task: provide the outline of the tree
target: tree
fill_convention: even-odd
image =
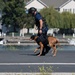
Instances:
[[[75,14],[72,14],[72,21],[71,19],[72,28],[75,28]]]
[[[3,0],[0,0],[0,20],[1,22],[2,10],[4,7],[5,6]]]
[[[0,9],[1,11],[4,7],[5,6],[3,0],[0,0]]]
[[[31,16],[33,15],[27,14],[25,19],[26,23],[25,23],[23,28],[27,28],[28,30],[28,34],[29,32],[29,28],[33,28],[34,26],[34,17]]]
[[[68,28],[72,28],[72,14],[69,12],[64,12],[60,15],[62,15],[63,23],[63,27],[61,27],[67,29]]]
[[[23,28],[23,25],[26,23],[25,18],[26,16],[25,11],[25,7],[24,0],[4,0],[5,6],[2,12],[3,12],[2,19],[2,25],[6,25],[8,28],[9,26],[13,27],[14,32],[15,32],[17,28]]]
[[[56,28],[54,27],[59,28],[61,24],[62,19],[61,21],[61,16],[59,12],[54,9],[53,7],[48,7],[50,8],[45,8],[40,11],[43,16],[43,18],[44,16],[46,20],[48,25],[50,26],[48,27],[51,27]]]
[[[60,31],[63,35],[63,33],[68,34],[73,34],[74,31],[72,29],[74,26],[74,21],[73,14],[69,12],[62,12],[61,14],[62,22],[63,26],[62,24]]]

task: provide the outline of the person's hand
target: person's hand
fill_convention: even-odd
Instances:
[[[42,30],[39,30],[40,35],[42,32]]]

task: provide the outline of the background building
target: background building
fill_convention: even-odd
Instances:
[[[31,7],[34,7],[38,9],[36,10],[41,10],[41,9],[53,6],[54,8],[60,12],[67,11],[68,12],[75,13],[75,0],[31,0],[29,1],[28,1],[25,7],[28,9]]]

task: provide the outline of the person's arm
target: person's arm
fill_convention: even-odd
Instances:
[[[40,28],[39,32],[41,35],[42,31],[43,23],[42,19],[39,20],[40,24]]]
[[[40,30],[41,30],[43,26],[43,22],[42,19],[39,20],[40,24]]]
[[[39,30],[40,35],[42,33],[43,23],[42,16],[38,13],[35,17],[39,22],[40,25]]]

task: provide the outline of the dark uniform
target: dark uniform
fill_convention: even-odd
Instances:
[[[38,13],[36,8],[32,7],[28,10],[29,13],[33,15],[35,19],[35,23],[38,29],[38,32],[39,40],[42,41],[43,44],[44,42],[47,43],[44,41],[48,40],[46,39],[47,35],[48,27],[45,20],[44,19],[41,15],[42,14]],[[43,25],[41,26],[43,26],[41,30],[42,30],[42,33],[39,33],[40,29],[40,20],[44,21],[43,22]],[[36,11],[36,15],[35,13]]]
[[[40,14],[40,13],[37,12],[35,16],[35,23],[38,28],[39,31],[40,29],[40,25],[39,20],[42,19],[43,23],[42,34],[47,35],[48,27],[45,20],[44,19]],[[38,34],[39,34],[39,33],[38,32]]]
[[[40,40],[44,43],[45,42],[46,44],[45,40],[46,42],[47,35],[48,27],[45,20],[44,19],[40,14],[40,13],[37,12],[35,16],[34,15],[35,19],[35,23],[38,28],[38,35]],[[39,33],[40,27],[39,19],[40,20],[41,18],[43,22],[42,33],[41,34]]]

